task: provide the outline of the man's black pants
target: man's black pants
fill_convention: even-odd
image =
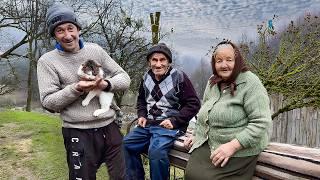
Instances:
[[[124,179],[125,175],[124,169],[125,171],[124,155],[122,149],[122,139],[123,137],[117,125],[114,122],[104,127],[91,129],[82,129],[66,128],[62,128],[62,132],[67,156],[67,160],[69,169],[69,180],[96,180],[96,173],[99,168],[101,164],[105,162],[108,170],[109,175],[109,179],[114,180],[120,180]]]

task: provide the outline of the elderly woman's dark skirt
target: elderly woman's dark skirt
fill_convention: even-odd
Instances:
[[[257,162],[258,156],[240,157],[234,157],[230,158],[227,164],[223,168],[219,166],[217,167],[214,166],[209,158],[210,156],[210,149],[207,142],[200,147],[194,150],[190,156],[186,170],[186,174],[185,179],[188,180],[218,180],[222,179],[231,180],[251,180],[254,173],[255,167]]]

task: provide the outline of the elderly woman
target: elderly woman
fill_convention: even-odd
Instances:
[[[203,97],[203,104],[198,114],[198,118],[195,130],[192,136],[185,141],[185,146],[190,148],[191,155],[186,170],[186,180],[197,179],[205,180],[222,179],[239,179],[243,180],[252,178],[259,153],[267,146],[269,138],[268,131],[272,125],[272,121],[269,106],[269,100],[267,92],[263,85],[257,76],[248,70],[237,46],[229,41],[223,41],[216,46],[212,57],[212,68],[213,74],[210,78]]]

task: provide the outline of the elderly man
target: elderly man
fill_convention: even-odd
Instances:
[[[152,47],[147,54],[147,59],[150,69],[144,76],[140,86],[139,94],[137,102],[138,118],[138,126],[124,138],[124,146],[126,166],[126,178],[132,180],[143,180],[145,175],[142,164],[140,154],[144,152],[148,152],[150,168],[150,176],[152,180],[167,180],[169,177],[169,164],[168,153],[173,144],[174,140],[185,131],[190,119],[196,115],[200,107],[200,102],[192,85],[186,74],[179,70],[172,67],[172,54],[170,50],[163,42]]]

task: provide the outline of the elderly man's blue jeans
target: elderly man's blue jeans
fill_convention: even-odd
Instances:
[[[150,176],[152,180],[165,180],[169,179],[169,168],[170,164],[169,162],[168,153],[173,144],[174,141],[179,134],[179,130],[171,130],[163,128],[159,126],[146,126],[145,128],[139,127],[134,129],[124,138],[123,143],[124,151],[125,155],[126,169],[126,180],[144,180],[145,173],[143,167],[141,157],[141,153],[148,153],[150,169]]]

